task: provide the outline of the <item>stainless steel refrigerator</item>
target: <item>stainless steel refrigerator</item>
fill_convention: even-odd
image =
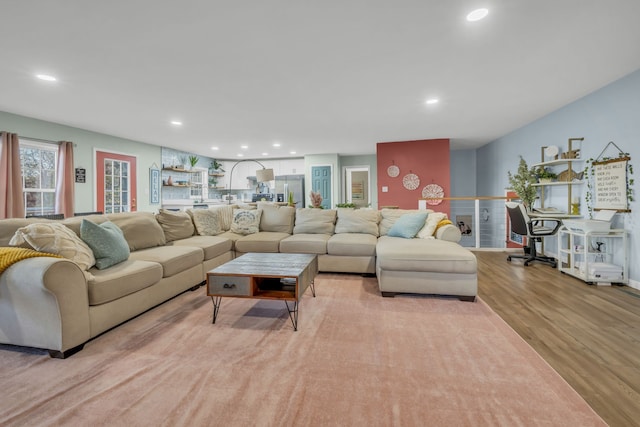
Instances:
[[[288,192],[293,192],[293,199],[297,208],[302,208],[306,206],[306,198],[304,194],[304,174],[294,175],[281,175],[275,177],[275,188],[276,200],[286,202],[288,201]]]

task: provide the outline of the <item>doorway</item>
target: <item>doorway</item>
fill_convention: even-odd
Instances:
[[[362,208],[370,206],[371,200],[369,174],[369,166],[349,166],[345,168],[345,177],[344,181],[345,185],[344,189],[345,199],[345,203],[353,203],[358,208]]]
[[[136,157],[132,156],[101,151],[96,151],[96,210],[106,214],[124,212],[135,212],[137,207],[137,190]]]

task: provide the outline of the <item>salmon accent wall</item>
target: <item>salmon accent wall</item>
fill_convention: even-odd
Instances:
[[[443,188],[445,197],[450,196],[450,139],[429,139],[423,140],[392,142],[382,142],[377,144],[377,181],[378,207],[397,206],[402,209],[418,209],[418,200],[422,198],[422,192],[424,187],[429,184],[437,184]],[[403,177],[411,173],[417,175],[421,181],[415,190],[408,190],[403,185]],[[426,205],[430,209],[449,214],[449,201],[444,201],[437,205]],[[399,167],[399,173],[397,177],[388,176],[388,168],[393,165]],[[384,186],[388,188],[387,192],[381,191]]]

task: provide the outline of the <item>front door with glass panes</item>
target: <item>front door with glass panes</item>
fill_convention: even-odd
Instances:
[[[132,212],[136,211],[136,157],[120,154],[98,151],[96,153],[96,172],[97,176],[96,185],[97,185],[96,192],[97,196],[96,205],[97,210],[106,213]]]

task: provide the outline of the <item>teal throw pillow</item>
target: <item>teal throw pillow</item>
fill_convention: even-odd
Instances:
[[[407,238],[414,238],[424,225],[428,214],[427,212],[419,212],[413,213],[405,214],[398,218],[387,233],[387,236]]]
[[[109,221],[99,224],[94,223],[84,218],[80,227],[80,237],[93,251],[96,261],[96,267],[99,269],[104,269],[119,263],[128,259],[130,252],[129,246],[125,238],[121,229],[115,224]]]

